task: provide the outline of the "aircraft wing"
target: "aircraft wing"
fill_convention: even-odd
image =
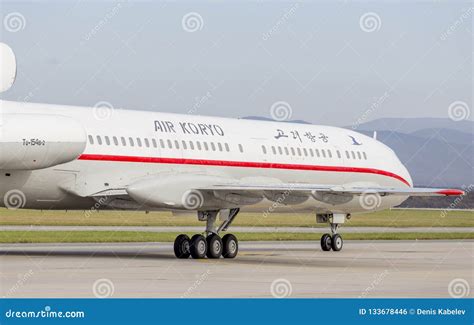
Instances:
[[[362,195],[369,193],[379,194],[381,196],[393,195],[406,196],[455,196],[464,195],[464,191],[456,189],[434,188],[404,188],[382,187],[370,186],[364,187],[362,186],[348,187],[337,185],[305,184],[299,183],[287,183],[265,184],[245,184],[240,183],[236,184],[217,184],[201,188],[196,188],[197,190],[250,192],[273,191],[287,191],[297,193],[302,193],[314,194],[319,192],[324,193]]]
[[[271,201],[279,202],[284,200],[285,204],[298,204],[304,202],[310,197],[322,202],[334,204],[343,204],[358,196],[371,195],[376,195],[381,197],[390,195],[407,196],[440,196],[463,195],[463,191],[455,189],[431,188],[395,188],[391,187],[335,185],[297,183],[283,183],[276,179],[271,179],[264,177],[257,180],[239,180],[205,175],[171,174],[141,180],[126,187],[97,191],[88,195],[97,200],[102,204],[119,208],[129,208],[135,204],[159,208],[186,209],[207,209],[230,208],[256,204],[265,198]]]

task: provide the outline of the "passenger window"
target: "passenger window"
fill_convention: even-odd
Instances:
[[[201,144],[198,140],[196,143],[198,150],[202,150]]]
[[[278,151],[280,155],[283,155],[282,147],[278,146]]]
[[[314,157],[314,154],[313,149],[309,148],[308,150],[310,154],[311,157]]]
[[[230,152],[230,149],[228,144],[226,143],[225,142],[225,147],[227,152]]]
[[[271,148],[272,150],[272,152],[275,156],[276,154],[276,150],[274,146],[272,146]]]
[[[351,155],[353,159],[357,159],[356,158],[354,151],[351,151]]]
[[[288,147],[284,147],[285,153],[288,157],[289,153]]]
[[[297,148],[298,157],[299,156],[303,155],[301,153],[301,149],[299,148]]]
[[[329,159],[330,158],[332,158],[332,154],[331,150],[328,149],[327,151]]]
[[[216,147],[214,143],[212,142],[210,143],[212,151],[216,151]]]
[[[187,145],[185,141],[183,139],[182,142],[182,146],[184,150],[187,150]]]
[[[88,135],[89,142],[92,146],[94,143],[94,141],[92,136],[90,135]]]
[[[157,144],[156,139],[153,138],[152,140],[152,144],[154,148],[157,148]]]
[[[367,160],[367,156],[365,152],[363,152],[363,156],[365,160]]]
[[[265,154],[267,154],[267,151],[264,145],[260,146],[262,147],[262,152]]]
[[[191,141],[189,141],[189,143],[191,150],[194,150],[194,143]]]
[[[121,137],[121,140],[122,146],[126,146],[126,139],[123,137]]]
[[[136,138],[138,147],[142,147],[142,143],[140,138]]]
[[[322,157],[325,158],[326,158],[326,154],[325,149],[321,149]]]
[[[291,152],[292,156],[295,156],[296,155],[295,150],[293,147],[290,147]]]
[[[360,152],[357,152],[357,156],[360,161],[362,159],[361,154]]]
[[[239,148],[239,150],[242,154],[243,152],[243,148],[241,144],[239,144],[238,146]]]
[[[172,143],[172,141],[168,139],[167,142],[168,148],[171,149],[173,148]]]
[[[113,136],[113,141],[116,146],[118,146],[119,145],[118,140],[116,136]]]
[[[158,140],[160,141],[160,144],[161,148],[165,148],[165,144],[163,139]]]
[[[305,155],[307,157],[308,156],[307,149],[305,148],[303,148],[304,157]]]
[[[339,150],[335,151],[337,152],[337,155],[339,159],[341,158],[341,154]]]
[[[148,149],[150,146],[148,138],[146,138],[144,139],[145,145]]]
[[[179,143],[176,139],[174,142],[175,144],[175,148],[178,149],[180,148]]]
[[[207,142],[203,142],[204,147],[205,151],[208,151],[209,150],[208,143]]]
[[[318,158],[320,157],[320,153],[318,149],[315,149],[316,154]]]
[[[219,152],[220,150],[222,153],[223,149],[222,144],[220,143],[218,143]]]
[[[110,140],[108,136],[105,136],[105,141],[107,145],[110,145]]]
[[[350,156],[348,151],[345,151],[346,157],[348,159],[350,159]]]
[[[134,146],[134,142],[132,137],[129,137],[129,142],[131,147],[132,146],[133,147]]]

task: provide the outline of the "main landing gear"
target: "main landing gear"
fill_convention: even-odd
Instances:
[[[350,215],[342,214],[317,214],[317,223],[329,223],[331,228],[331,234],[327,233],[322,236],[320,241],[322,250],[325,251],[330,251],[331,249],[334,251],[340,251],[343,246],[343,241],[342,236],[337,233],[337,230],[340,224],[344,223],[345,219],[350,217]]]
[[[222,231],[226,231],[239,212],[238,208],[230,210],[222,223],[217,229],[215,225],[219,211],[198,211],[198,219],[201,221],[206,221],[206,228],[205,235],[197,234],[190,238],[184,234],[177,236],[174,243],[174,253],[177,258],[184,259],[191,257],[195,259],[209,258],[214,259],[220,258],[221,256],[225,258],[236,258],[238,251],[238,240],[233,234],[226,234],[221,238],[218,234]],[[222,210],[221,215],[225,212]]]

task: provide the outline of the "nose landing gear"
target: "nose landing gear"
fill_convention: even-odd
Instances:
[[[317,223],[329,223],[331,228],[331,234],[327,233],[322,236],[320,242],[322,251],[329,251],[331,250],[336,251],[340,251],[343,246],[343,241],[342,236],[337,233],[337,230],[340,224],[344,223],[346,217],[350,215],[342,214],[326,214],[322,215],[317,213]]]

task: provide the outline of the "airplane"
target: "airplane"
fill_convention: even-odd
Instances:
[[[323,251],[341,251],[343,240],[337,229],[350,217],[359,213],[387,209],[400,204],[410,196],[439,196],[464,195],[463,191],[457,189],[425,188],[414,187],[410,175],[393,150],[374,138],[347,129],[328,126],[176,114],[109,108],[99,113],[98,108],[7,101],[3,99],[0,103],[0,196],[0,206],[9,208],[85,210],[93,209],[193,211],[205,225],[204,232],[190,237],[181,233],[174,241],[174,251],[176,258],[235,258],[238,253],[238,239],[232,234],[220,235],[228,230],[240,211],[259,211],[264,215],[274,212],[312,212],[317,223],[327,223],[332,231],[321,236],[320,244]],[[0,44],[2,71],[0,86],[2,93],[13,85],[16,74],[16,62],[13,52],[6,44]]]

